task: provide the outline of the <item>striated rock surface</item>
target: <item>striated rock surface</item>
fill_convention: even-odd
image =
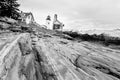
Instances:
[[[35,35],[26,33],[22,34],[13,34],[5,35],[0,36],[0,80],[120,80],[120,50],[112,49],[109,48],[104,46],[88,42],[83,41],[79,42],[70,40],[67,38],[64,39],[63,37],[68,37],[63,35],[59,38],[60,34],[51,34],[44,30],[44,32],[42,32],[42,30],[36,34]]]
[[[84,41],[79,43],[74,41],[72,41],[57,37],[43,37],[42,39],[41,37],[37,44],[37,46],[40,46],[42,51],[47,58],[48,59],[48,63],[51,64],[54,71],[57,76],[58,80],[119,80],[120,78],[120,50],[111,49],[103,46],[102,45],[92,44],[94,43],[84,42]]]
[[[1,46],[0,55],[0,80],[54,80],[52,79],[57,80],[54,74],[53,70],[50,65],[49,66],[46,58],[42,53],[41,51],[40,53],[40,49],[32,45],[31,38],[29,34],[18,34],[20,35],[15,35],[12,37],[11,38],[7,36],[6,37],[2,35],[1,37],[1,41],[0,48]],[[4,44],[6,45],[3,45]]]
[[[9,39],[12,39],[7,37],[6,36],[6,40],[10,40],[11,41],[8,43],[7,41],[3,41],[4,44],[7,44],[5,45],[4,46],[2,44],[3,47],[0,52],[0,80],[26,80],[23,78],[26,78],[25,75],[24,76],[22,72],[21,74],[21,70],[24,65],[26,68],[31,64],[32,66],[33,62],[32,62],[34,57],[32,55],[34,54],[30,54],[32,53],[32,49],[30,39],[30,37],[28,37],[28,34],[21,34],[19,35],[15,35],[13,39],[11,40]],[[23,48],[26,47],[26,49],[22,50],[21,51],[21,46],[23,46]],[[33,69],[30,70],[33,71],[34,71],[34,67]],[[29,55],[26,54],[28,54],[29,52]]]

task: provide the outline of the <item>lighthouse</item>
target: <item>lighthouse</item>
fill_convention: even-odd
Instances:
[[[46,23],[47,29],[52,29],[50,28],[51,22],[51,17],[48,15],[46,19]]]

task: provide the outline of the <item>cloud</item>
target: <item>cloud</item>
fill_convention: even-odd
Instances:
[[[90,25],[96,23],[96,22],[99,23],[107,25],[112,24],[120,24],[120,0],[19,0],[19,3],[21,3],[21,5],[20,9],[26,11],[32,11],[35,17],[36,21],[38,21],[38,23],[43,24],[45,21],[46,16],[49,15],[53,16],[53,14],[57,13],[59,16],[60,20],[64,22],[67,26],[74,25],[79,26],[86,25],[87,22],[89,26]],[[86,28],[95,28],[96,26],[95,27],[83,26]],[[68,28],[76,28],[72,26]],[[78,22],[75,21],[77,20]],[[71,23],[72,21],[72,25]],[[81,22],[82,21],[84,22]]]

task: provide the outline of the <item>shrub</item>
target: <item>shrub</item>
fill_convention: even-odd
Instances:
[[[95,34],[91,35],[87,34],[80,34],[76,32],[68,31],[66,31],[62,33],[66,34],[75,39],[80,39],[84,41],[88,41],[97,42],[101,42],[105,45],[107,46],[111,44],[118,45],[120,45],[120,38],[116,37],[106,36],[108,35],[102,34],[99,35]]]

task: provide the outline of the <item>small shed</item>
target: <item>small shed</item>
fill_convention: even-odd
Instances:
[[[62,30],[64,26],[64,24],[57,19],[57,14],[55,14],[54,17],[53,26],[53,30]]]

